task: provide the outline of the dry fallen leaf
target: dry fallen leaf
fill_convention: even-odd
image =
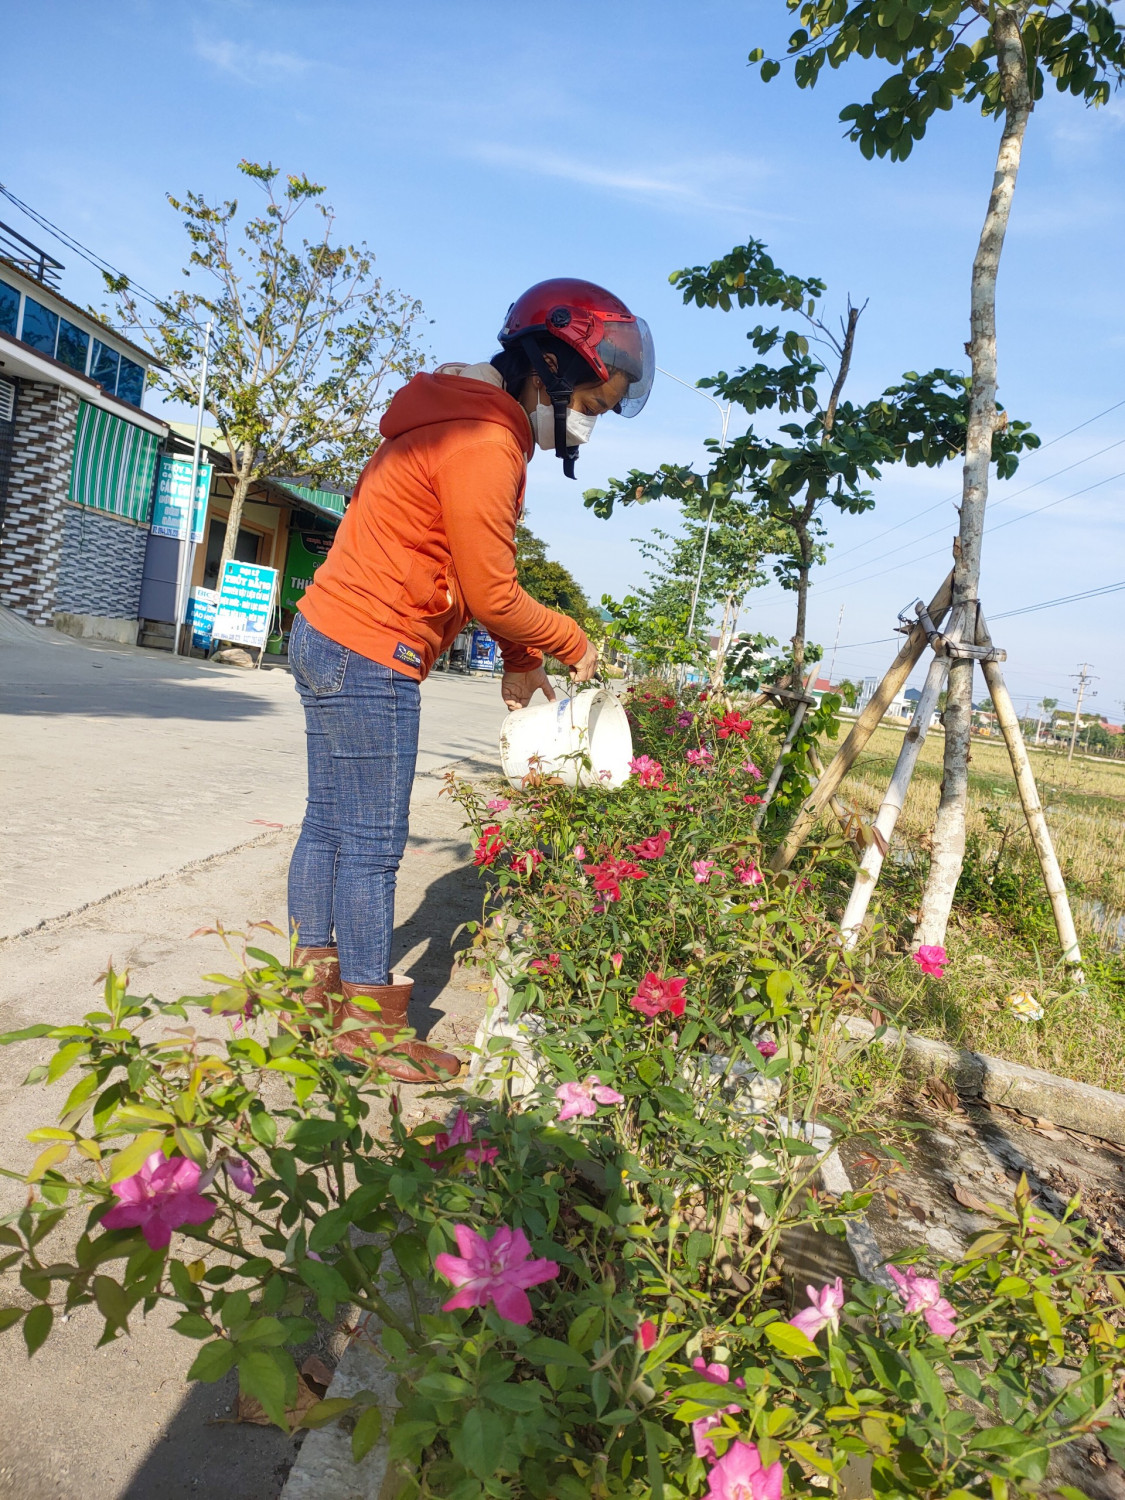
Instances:
[[[961,1206],[974,1213],[992,1213],[987,1204],[969,1190],[963,1187],[958,1182],[951,1186],[950,1192],[955,1199]]]
[[[956,1090],[944,1079],[936,1075],[931,1075],[923,1085],[923,1093],[936,1103],[951,1112],[964,1113],[964,1107]]]
[[[291,1428],[295,1427],[303,1415],[323,1398],[332,1379],[332,1371],[317,1355],[310,1355],[302,1364],[298,1378],[298,1392],[295,1404],[287,1409],[286,1416]],[[235,1413],[237,1421],[266,1426],[273,1425],[260,1403],[254,1398],[240,1393],[237,1398]]]

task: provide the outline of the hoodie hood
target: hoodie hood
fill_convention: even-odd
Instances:
[[[492,422],[510,431],[529,460],[535,450],[530,424],[523,406],[490,379],[467,373],[478,370],[477,366],[444,366],[437,373],[419,373],[396,392],[380,422],[380,431],[384,438],[391,439],[423,426],[454,421]]]

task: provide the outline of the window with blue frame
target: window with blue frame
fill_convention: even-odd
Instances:
[[[20,336],[24,343],[52,357],[55,353],[59,321],[58,315],[37,302],[29,296],[25,296],[22,330]]]
[[[56,359],[80,373],[85,373],[90,337],[88,333],[65,319],[60,319]]]
[[[16,289],[5,282],[0,281],[0,330],[14,336],[17,329],[19,304],[19,293]]]
[[[93,356],[90,372],[91,378],[110,394],[116,393],[120,360],[119,353],[95,339],[93,346]]]
[[[120,370],[116,393],[119,398],[139,407],[142,399],[144,384],[144,368],[122,356],[120,362]]]

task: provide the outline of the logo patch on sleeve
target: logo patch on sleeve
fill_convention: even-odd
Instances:
[[[394,659],[419,670],[423,663],[421,655],[405,643],[399,642],[396,647],[393,654]]]

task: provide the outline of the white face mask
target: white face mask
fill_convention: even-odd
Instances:
[[[531,418],[536,443],[542,450],[554,452],[555,446],[554,405],[541,403],[536,406]],[[589,442],[598,414],[584,413],[572,408],[567,409],[566,434],[568,445],[581,445]]]

